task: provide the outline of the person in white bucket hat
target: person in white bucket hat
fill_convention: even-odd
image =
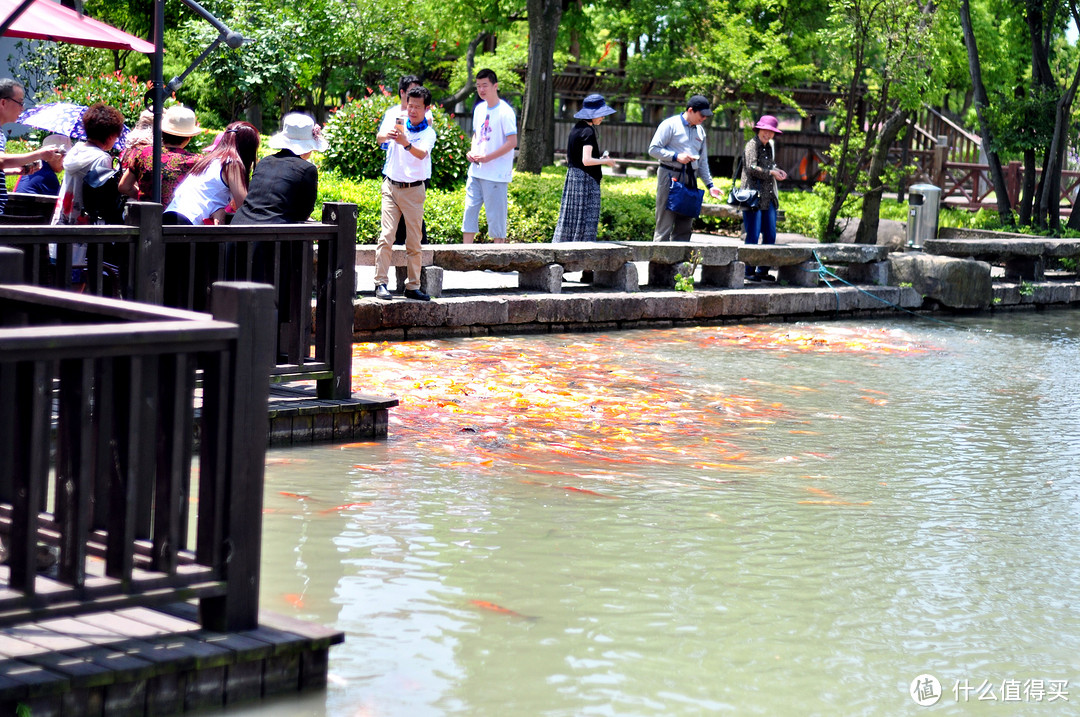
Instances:
[[[232,220],[232,224],[287,223],[299,223],[308,219],[314,208],[317,194],[318,170],[308,159],[313,151],[324,151],[328,145],[319,127],[310,116],[299,113],[290,113],[284,117],[282,130],[269,139],[268,144],[279,152],[260,161],[253,173],[246,198]]]
[[[40,145],[41,149],[51,149],[56,152],[50,160],[28,165],[30,172],[19,178],[15,187],[15,192],[20,193],[55,196],[59,194],[60,184],[58,176],[62,170],[64,157],[67,151],[71,149],[72,145],[70,138],[59,134],[51,134],[44,139]]]
[[[186,150],[191,138],[203,132],[199,126],[194,111],[178,103],[167,109],[162,116],[162,159],[161,200],[162,206],[168,206],[179,183],[189,174],[199,155]],[[141,144],[125,153],[121,161],[123,172],[119,184],[120,192],[131,198],[141,201],[152,201],[153,141],[148,144]]]

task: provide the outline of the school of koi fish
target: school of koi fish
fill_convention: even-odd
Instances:
[[[744,379],[736,392],[721,386],[691,386],[677,361],[656,358],[658,346],[677,353],[681,344],[704,349],[724,345],[747,350],[801,353],[858,353],[872,357],[890,354],[914,354],[937,350],[896,329],[857,329],[825,325],[791,327],[704,327],[625,334],[566,335],[561,341],[523,341],[512,338],[355,344],[352,387],[358,392],[397,397],[401,404],[390,412],[390,440],[407,443],[413,450],[444,459],[439,465],[448,469],[483,470],[496,465],[519,468],[534,483],[575,492],[601,494],[564,483],[571,478],[612,476],[660,465],[686,465],[700,471],[752,471],[754,457],[739,448],[737,440],[742,433],[785,422],[798,434],[801,420],[781,403],[761,396],[753,380]],[[880,391],[865,389],[861,398],[874,405],[886,405],[889,399]],[[380,466],[356,465],[357,470],[379,471]],[[784,386],[787,391],[812,391],[810,387]],[[547,483],[534,479],[538,476],[551,476]]]

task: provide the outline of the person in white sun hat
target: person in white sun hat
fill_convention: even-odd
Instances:
[[[253,173],[246,198],[232,220],[232,224],[295,223],[306,221],[314,209],[317,194],[318,170],[308,159],[314,151],[324,151],[328,146],[319,127],[310,116],[299,113],[290,113],[284,117],[282,130],[269,139],[268,144],[279,152],[260,161]]]
[[[268,140],[269,147],[280,150],[259,162],[253,173],[247,196],[231,222],[236,225],[301,223],[309,219],[316,202],[318,182],[318,169],[308,160],[314,151],[324,151],[328,145],[319,127],[309,115],[291,112],[284,117],[282,130]],[[256,242],[252,262],[252,280],[273,283],[273,245],[266,242]],[[298,259],[294,255],[295,248],[282,243],[279,261],[284,265]]]
[[[51,134],[44,139],[40,145],[41,149],[50,148],[56,152],[50,161],[29,165],[31,171],[20,178],[15,187],[15,192],[22,193],[55,196],[59,194],[60,184],[58,176],[62,170],[64,157],[67,151],[71,149],[72,145],[70,138],[59,134]]]
[[[202,132],[192,110],[182,105],[174,105],[166,110],[162,117],[162,156],[161,204],[166,207],[171,202],[176,187],[190,171],[200,156],[185,149],[192,138]],[[130,198],[142,201],[152,201],[153,146],[152,142],[135,147],[130,153],[125,152],[121,164],[123,171],[119,184],[119,191]]]

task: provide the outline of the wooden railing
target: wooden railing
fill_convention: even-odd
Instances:
[[[272,288],[244,282],[218,284],[213,289],[212,316],[10,283],[21,276],[19,251],[0,247],[0,435],[0,527],[9,556],[0,570],[0,624],[199,598],[203,625],[215,629],[251,629],[257,625],[268,372],[272,359]],[[192,499],[191,472],[197,402],[199,453],[197,499]],[[189,510],[195,510],[194,535],[188,535]]]
[[[940,173],[932,181],[942,189],[942,202],[951,197],[961,200],[950,203],[951,206],[975,210],[983,208],[996,210],[997,202],[989,198],[993,191],[988,165],[956,162],[943,162]],[[1006,189],[1012,207],[1016,208],[1020,200],[1023,172],[1022,163],[1013,161],[1003,167]],[[1061,171],[1062,181],[1058,200],[1066,202],[1061,209],[1063,213],[1070,213],[1075,205],[1077,189],[1080,185],[1080,171]],[[1036,168],[1037,175],[1042,174],[1042,168]]]
[[[351,396],[351,349],[353,313],[356,206],[351,204],[325,203],[322,223],[236,226],[161,226],[161,205],[134,202],[128,204],[128,226],[0,226],[0,244],[24,249],[28,256],[22,279],[28,284],[128,298],[147,303],[201,311],[207,308],[212,283],[225,280],[253,280],[274,285],[277,305],[277,363],[271,374],[275,380],[315,380],[319,398],[341,399]],[[73,276],[72,257],[76,244],[87,244],[87,270]]]

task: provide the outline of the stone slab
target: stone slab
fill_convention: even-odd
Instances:
[[[548,264],[538,268],[519,271],[518,282],[519,288],[538,291],[551,294],[559,294],[561,290],[565,268],[557,264]]]
[[[376,250],[374,246],[368,245],[357,245],[355,262],[356,266],[363,266],[372,267],[376,265]],[[391,266],[398,267],[405,267],[407,263],[407,257],[405,247],[397,246],[392,250],[391,261]],[[424,246],[421,250],[421,266],[431,265],[433,260],[432,247]]]
[[[639,242],[619,242],[623,246],[628,247],[632,253],[632,262],[653,262],[673,264],[689,261],[695,252],[701,257],[700,265],[708,266],[729,264],[737,259],[739,246],[731,244],[710,244],[702,242],[660,242],[643,241]]]
[[[543,323],[578,323],[590,321],[592,313],[592,299],[588,297],[567,295],[549,297],[538,303],[536,321]]]
[[[890,251],[888,246],[861,244],[821,244],[814,246],[813,250],[817,253],[818,258],[824,263],[855,264],[883,261],[887,258]]]
[[[591,322],[611,322],[642,319],[644,308],[641,302],[635,297],[624,295],[612,295],[608,296],[597,296],[592,299]]]
[[[438,301],[425,302],[405,299],[396,299],[392,301],[381,301],[382,320],[383,326],[389,327],[406,326],[440,326],[446,324],[446,307],[444,302]]]
[[[928,254],[960,258],[973,258],[985,261],[998,262],[1015,257],[1025,256],[1032,257],[1043,255],[1046,250],[1046,241],[1040,238],[997,238],[993,239],[977,238],[940,239],[927,239],[923,246],[923,251]]]
[[[749,266],[764,266],[775,267],[800,264],[809,261],[813,258],[813,248],[809,246],[787,245],[775,245],[743,244],[738,247],[738,260]]]
[[[817,310],[817,306],[819,290],[804,288],[772,293],[768,303],[768,314],[773,315],[793,315],[812,314]]]
[[[458,299],[447,299],[442,301],[446,308],[446,326],[490,325],[508,323],[509,315],[507,302],[504,298],[471,297]]]
[[[706,286],[741,289],[745,284],[745,263],[738,261],[734,261],[730,263],[716,266],[705,265],[701,266],[701,285]]]
[[[603,288],[612,288],[624,292],[635,292],[639,290],[639,277],[637,267],[633,262],[626,262],[621,268],[615,271],[609,271],[599,270],[594,272],[593,286]]]

